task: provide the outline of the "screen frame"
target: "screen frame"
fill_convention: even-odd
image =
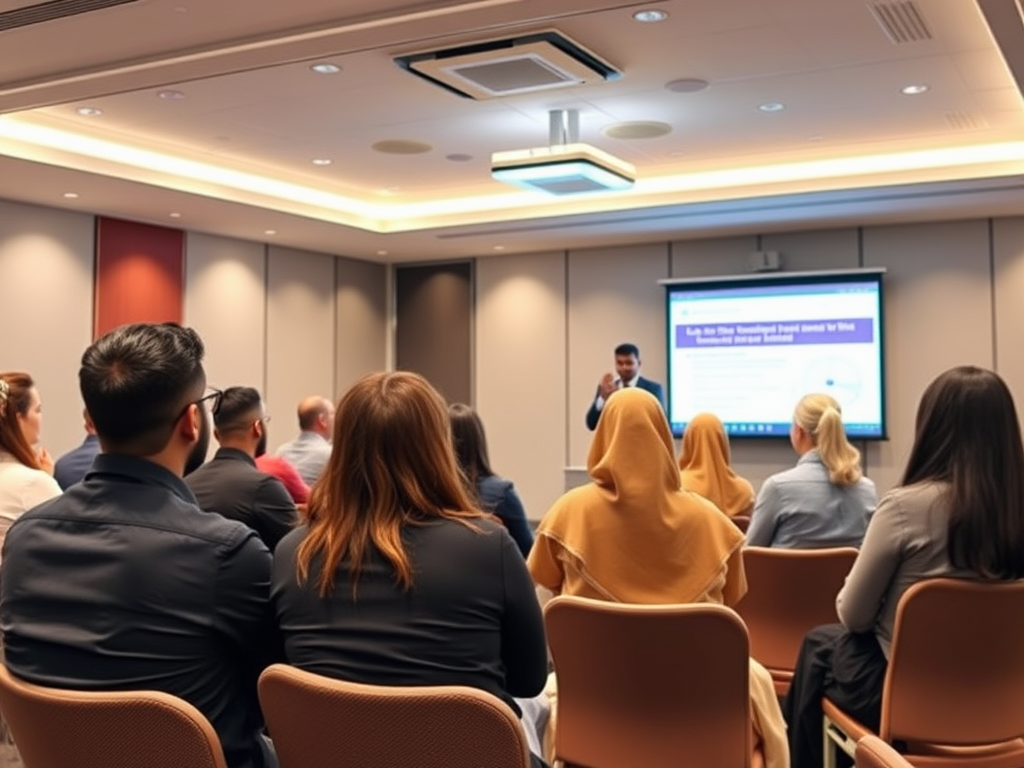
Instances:
[[[889,425],[887,402],[887,347],[885,339],[885,267],[725,275],[662,279],[657,283],[665,287],[664,318],[666,333],[667,416],[674,438],[681,438],[685,429],[672,423],[673,369],[671,358],[673,350],[672,315],[670,298],[673,290],[681,286],[704,288],[708,290],[776,285],[825,285],[851,280],[857,282],[876,282],[878,287],[878,327],[879,361],[880,434],[872,435],[857,434],[848,436],[851,441],[881,442],[889,440]],[[789,440],[788,434],[766,434],[734,432],[727,428],[728,440],[751,440],[755,442]]]

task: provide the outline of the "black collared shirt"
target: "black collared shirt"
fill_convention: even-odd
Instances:
[[[153,462],[131,457],[101,453],[83,482],[23,515],[7,532],[0,569],[0,626],[3,632],[7,664],[14,674],[37,684],[84,690],[161,690],[188,700],[206,715],[219,735],[230,768],[262,768],[265,759],[258,739],[262,721],[256,694],[257,673],[278,655],[279,646],[268,601],[272,556],[253,531],[244,525],[200,510],[183,480]]]
[[[203,511],[219,513],[227,518],[243,522],[254,530],[272,552],[279,541],[298,524],[296,505],[282,483],[276,478],[258,470],[253,458],[241,450],[221,447],[214,457],[189,475],[185,480]]]

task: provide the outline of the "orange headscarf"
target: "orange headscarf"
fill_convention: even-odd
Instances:
[[[728,440],[723,424],[717,417],[709,413],[702,413],[697,415],[688,423],[683,437],[679,463],[683,487],[708,499],[729,516],[749,514],[753,507],[755,496],[751,483],[734,472],[730,466],[730,452]]]
[[[742,534],[719,510],[702,498],[681,488],[670,431],[660,404],[652,395],[636,387],[614,392],[605,405],[589,452],[588,471],[593,481],[562,496],[547,513],[537,532],[537,539],[527,563],[535,582],[555,592],[628,603],[655,604],[712,601],[732,605],[747,591],[741,556]]]

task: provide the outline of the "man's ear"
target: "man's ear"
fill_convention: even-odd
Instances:
[[[190,443],[198,442],[201,431],[201,417],[198,410],[201,406],[192,402],[189,406],[184,416],[180,419],[178,428],[182,437]]]

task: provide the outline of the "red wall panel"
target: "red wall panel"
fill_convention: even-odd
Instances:
[[[98,216],[96,226],[96,259],[94,321],[94,338],[117,326],[137,322],[181,322],[183,317],[184,281],[184,232],[180,230]]]

